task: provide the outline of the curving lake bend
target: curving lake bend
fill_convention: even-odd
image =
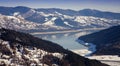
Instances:
[[[76,32],[62,33],[58,33],[54,34],[56,33],[52,34],[40,34],[34,35],[34,36],[47,40],[51,41],[58,44],[62,46],[66,49],[73,50],[86,49],[88,48],[86,47],[85,46],[81,44],[76,41],[78,38],[79,37],[83,35],[85,35],[93,32],[95,31],[82,31],[80,32]]]
[[[92,44],[91,43],[89,47],[87,46],[86,48],[85,43],[86,42],[82,42],[78,41],[78,37],[89,34],[100,30],[84,30],[86,31],[82,30],[84,31],[74,32],[68,32],[66,33],[58,31],[54,32],[47,32],[49,33],[45,32],[39,32],[35,34],[35,33],[31,35],[33,35],[37,37],[41,38],[45,40],[49,40],[50,41],[58,44],[64,48],[72,51],[80,55],[85,56],[89,56],[92,52],[96,51],[95,46]],[[58,33],[59,32],[61,33]]]

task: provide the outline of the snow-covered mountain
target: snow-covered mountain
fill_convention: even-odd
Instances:
[[[58,30],[71,29],[75,29],[86,28],[84,29],[91,28],[106,28],[111,26],[115,26],[120,24],[120,20],[117,18],[120,17],[119,13],[105,12],[100,11],[96,10],[92,10],[88,9],[77,11],[66,9],[67,10],[63,9],[52,8],[50,9],[41,9],[43,8],[39,9],[30,8],[26,7],[20,6],[17,7],[0,7],[0,13],[2,14],[0,18],[1,19],[0,22],[2,23],[1,26],[3,26],[3,25],[2,24],[6,22],[11,21],[11,23],[13,23],[17,24],[17,25],[13,27],[15,28],[28,30],[31,29],[35,30],[34,29],[52,30]],[[101,16],[98,16],[94,14],[98,14],[100,15],[101,13]],[[3,17],[4,14],[4,17],[7,16],[5,20]],[[110,16],[113,16],[113,19],[112,17]],[[18,22],[19,24],[19,25],[18,27]],[[8,26],[6,26],[6,27],[10,27]],[[114,18],[115,17],[116,15],[116,18]],[[17,23],[15,23],[15,22],[17,22]],[[5,26],[4,24],[4,28]]]
[[[43,25],[39,23],[31,22],[26,20],[20,16],[11,16],[1,15],[0,13],[0,27],[10,29],[22,31],[20,30],[37,30],[35,31],[39,30],[37,31],[42,30],[47,30],[54,29],[58,30],[59,29],[64,29],[62,27],[52,26],[47,25]]]
[[[24,30],[33,29],[37,29],[38,26],[40,26],[40,24],[35,23],[24,20],[24,18],[11,16],[0,15],[0,26],[4,28],[15,29],[26,29]]]
[[[77,11],[69,9],[65,9],[53,8],[36,8],[38,9],[21,6],[13,7],[8,7],[0,6],[0,13],[4,14],[5,15],[11,15],[15,12],[21,12],[19,13],[23,14],[30,11],[32,9],[35,13],[35,11],[38,12],[43,12],[49,14],[47,13],[54,14],[56,12],[66,15],[75,16],[90,16],[103,18],[114,19],[120,19],[120,13],[107,12],[103,11],[96,10],[92,9],[85,9]]]

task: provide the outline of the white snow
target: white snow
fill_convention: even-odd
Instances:
[[[111,66],[119,66],[120,64],[120,57],[119,57],[116,55],[102,55],[98,56],[91,56],[87,58],[91,59],[95,59],[101,61],[103,63],[107,64]]]
[[[106,27],[110,27],[112,25],[118,25],[120,22],[120,20],[117,20],[117,21],[113,19],[113,20],[102,18],[94,17],[90,16],[86,17],[88,16],[75,16],[74,22],[75,21],[82,24],[81,26],[92,26],[90,27],[94,26],[92,27],[98,27],[94,25],[96,25]]]
[[[120,20],[113,20],[102,18],[93,17],[89,16],[75,16],[65,15],[58,12],[52,13],[47,13],[35,11],[36,10],[32,9],[27,12],[28,13],[21,14],[17,12],[16,11],[13,15],[15,16],[10,16],[0,15],[0,27],[9,28],[9,29],[20,30],[18,29],[25,30],[29,30],[33,29],[34,30],[41,29],[45,30],[54,29],[58,30],[63,29],[71,29],[77,27],[77,28],[81,27],[86,28],[99,28],[101,27],[104,28],[102,27],[106,28],[112,26],[118,25],[120,24]],[[30,21],[25,20],[25,18],[29,18],[27,17],[31,16],[35,14],[36,14],[40,15],[36,17],[45,17],[45,20],[41,22],[45,22],[41,24],[41,23],[30,22]],[[68,25],[70,27],[63,26],[55,25],[55,21],[58,17],[59,18],[63,20],[64,24]],[[75,22],[75,24],[68,23],[70,22],[68,21],[73,22]]]
[[[43,25],[54,25],[54,21],[58,18],[54,17],[52,19],[44,23]]]
[[[77,54],[82,56],[86,56],[86,55],[91,53],[92,52],[87,49],[77,49],[75,50],[70,50]]]
[[[18,16],[19,14],[19,12],[16,12],[12,15],[14,16]]]
[[[14,30],[21,29],[27,30],[32,29],[39,29],[36,27],[40,26],[40,24],[27,21],[13,16],[7,16],[3,15],[1,16],[0,17],[0,26],[5,28],[12,29],[16,29]]]
[[[85,43],[85,42],[81,40],[77,40],[79,43],[83,45],[88,47],[88,49],[86,49],[90,52],[84,56],[88,56],[96,51],[96,45],[91,43]],[[78,52],[78,54],[79,54],[79,53]]]
[[[55,16],[55,14],[47,13],[49,14],[42,12],[36,12],[42,16],[47,17],[51,16]]]
[[[80,23],[87,23],[86,20],[87,18],[82,16],[78,16],[73,20]]]
[[[59,58],[60,59],[64,58],[63,57],[63,55],[59,53],[52,53],[52,55]]]
[[[69,24],[68,22],[65,22],[63,23],[71,27],[75,27],[74,26]]]
[[[104,60],[115,61],[120,61],[120,57],[116,55],[101,55],[97,56],[91,56],[87,58],[92,59],[102,60],[100,61]]]
[[[119,66],[120,64],[120,57],[116,55],[104,55],[90,56],[85,56],[87,55],[91,53],[93,53],[87,49],[79,49],[81,50],[77,49],[79,50],[72,50],[73,52],[85,57],[91,59],[95,59],[103,63],[107,64],[111,66]]]
[[[35,65],[36,66],[36,62],[38,65],[44,64],[39,60],[43,60],[43,57],[47,55],[52,55],[54,57],[58,57],[56,58],[62,59],[64,55],[65,56],[67,54],[59,53],[53,53],[45,51],[46,50],[39,49],[35,47],[23,47],[21,44],[21,48],[14,47],[16,48],[14,49],[13,49],[9,46],[10,47],[6,46],[10,44],[9,43],[9,42],[1,40],[0,39],[1,43],[0,41],[1,47],[5,46],[7,47],[5,48],[10,48],[11,50],[11,52],[15,52],[15,54],[13,53],[12,55],[8,55],[10,56],[0,53],[0,64],[4,63],[8,65],[12,65],[19,66],[19,62],[17,61],[21,61],[20,62],[24,59],[25,59],[32,62],[29,64],[34,66]],[[17,50],[19,49],[20,50],[22,48],[24,49],[20,51]],[[16,46],[20,45],[18,44],[16,45],[14,46]],[[54,64],[52,64],[56,66],[58,65]],[[46,63],[45,66],[48,66]]]
[[[119,66],[120,64],[120,57],[116,55],[101,55],[91,56],[89,55],[97,50],[95,49],[96,47],[94,44],[90,43],[85,43],[84,41],[78,40],[79,43],[84,45],[89,47],[87,48],[89,49],[80,49],[72,50],[73,52],[85,57],[91,59],[95,59],[101,61],[103,63],[107,64],[111,66]]]
[[[55,11],[56,14],[60,16],[64,14],[58,13],[60,12]]]
[[[64,19],[74,19],[74,16],[64,15],[63,14]]]

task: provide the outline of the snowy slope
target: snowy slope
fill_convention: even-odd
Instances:
[[[33,9],[23,14],[20,14],[22,17],[26,19],[34,22],[40,23],[44,25],[57,26],[68,28],[92,28],[90,27],[94,28],[107,27],[114,26],[120,24],[120,20],[112,19],[101,18],[97,17],[89,16],[81,16],[75,15],[73,16],[60,13],[56,11],[52,13],[48,11],[47,13],[44,11],[38,11]],[[27,19],[28,18],[30,18],[30,17],[34,19]],[[25,16],[29,16],[26,18]],[[27,15],[30,14],[32,15]]]
[[[56,29],[64,29],[61,27],[53,26],[47,25],[43,25],[39,23],[31,22],[26,20],[19,15],[20,16],[15,16],[18,14],[16,13],[15,12],[14,16],[10,16],[2,15],[0,13],[0,27],[9,29],[18,30],[39,30],[43,29],[42,30],[54,29],[58,30]]]
[[[24,20],[23,18],[11,16],[0,15],[0,26],[4,28],[15,29],[22,29],[26,30],[31,29],[37,29],[38,26],[40,26],[40,24],[35,23]]]
[[[31,14],[37,14],[37,17],[36,15],[32,15],[34,18],[35,16],[36,21],[37,19],[38,21],[35,22],[39,23],[44,24],[42,25],[57,26],[67,28],[94,28],[107,27],[114,26],[120,24],[120,20],[112,19],[101,18],[89,16],[79,16],[75,15],[77,16],[73,16],[62,14],[60,13],[55,11],[54,13],[48,13],[50,12],[47,13],[40,11],[41,12],[35,11],[35,13],[34,12]],[[39,21],[39,19],[43,20],[40,22]]]
[[[114,26],[120,24],[120,20],[118,19],[119,20],[115,19],[109,19],[91,16],[83,16],[75,14],[76,15],[70,15],[69,13],[71,13],[69,12],[74,13],[74,12],[68,10],[68,13],[69,14],[65,14],[67,13],[67,10],[63,10],[62,12],[62,9],[31,9],[25,13],[19,14],[20,15],[25,19],[29,21],[31,21],[39,23],[45,25],[53,26],[57,26],[65,28],[94,28],[107,27]]]
[[[10,45],[8,41],[4,41],[0,39],[0,48],[1,46],[0,55],[0,65],[3,65],[8,66],[8,65],[13,66],[17,66],[21,65],[19,66],[23,65],[32,66],[36,66],[36,65],[40,66],[45,65],[43,66],[48,66],[48,64],[46,64],[44,60],[46,60],[46,62],[49,62],[45,59],[50,59],[50,61],[54,61],[52,59],[53,57],[55,61],[55,57],[57,59],[63,59],[63,56],[65,56],[65,54],[57,53],[52,53],[45,51],[41,49],[37,49],[36,47],[25,47],[19,44],[14,45],[14,49],[10,47]],[[4,51],[10,52],[11,53],[13,54],[7,55],[9,54],[4,54]],[[54,63],[50,65],[58,66],[59,65]],[[5,50],[3,51],[2,52],[3,48],[7,48]],[[46,57],[49,56],[48,58]],[[51,56],[51,60],[50,58]]]

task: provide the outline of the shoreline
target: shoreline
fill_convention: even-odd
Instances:
[[[84,56],[91,56],[91,54],[93,54],[96,50],[96,45],[95,45],[92,43],[87,43],[82,40],[77,39],[76,41],[80,44],[88,48],[85,50],[87,50],[91,53],[89,53]]]

